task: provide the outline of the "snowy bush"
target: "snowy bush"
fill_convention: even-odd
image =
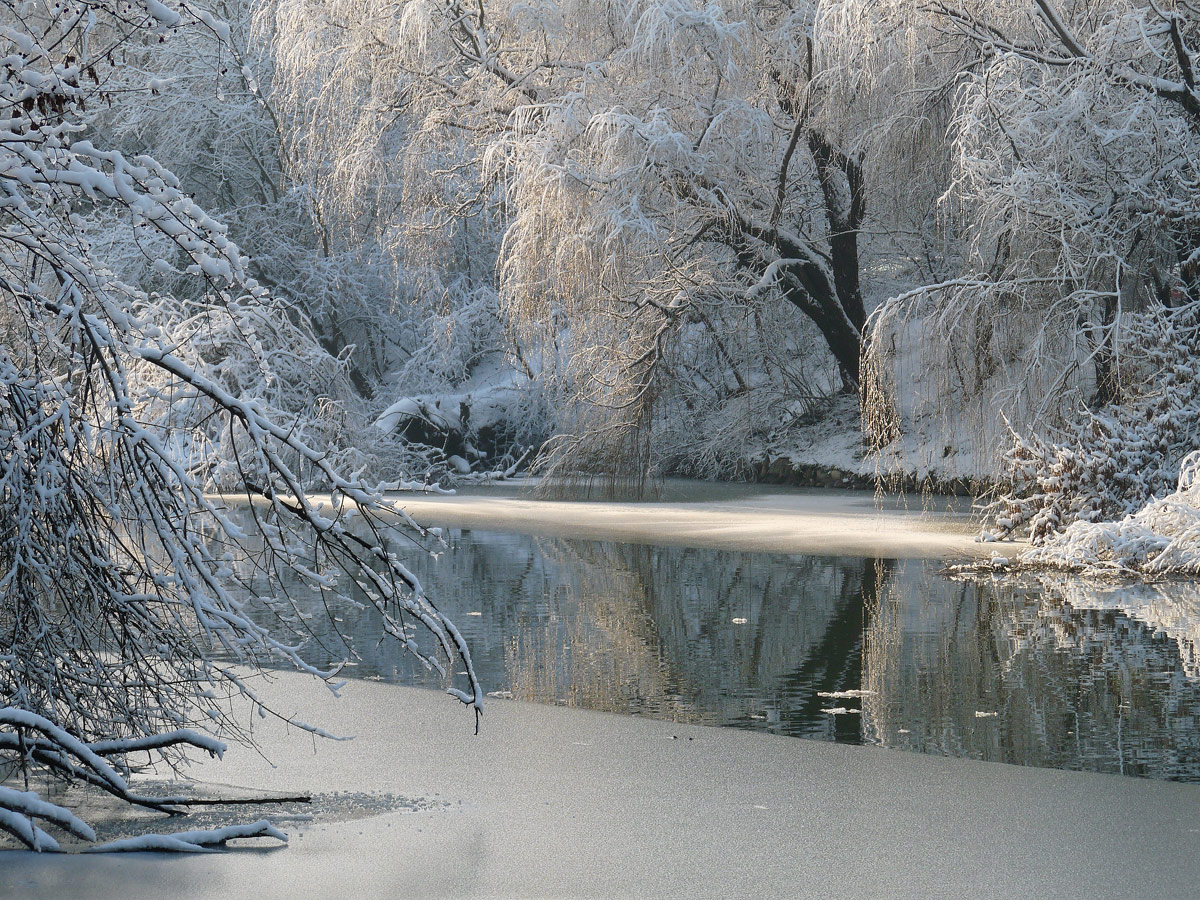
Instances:
[[[1078,521],[1095,522],[1122,518],[1174,489],[1183,457],[1200,445],[1200,376],[1196,366],[1200,348],[1200,307],[1193,305],[1131,317],[1119,346],[1122,360],[1120,401],[1083,414],[1082,422],[1056,439],[1012,432],[1013,446],[1005,453],[1002,471],[1006,491],[989,509],[998,538],[1028,527],[1032,542],[1040,544]]]

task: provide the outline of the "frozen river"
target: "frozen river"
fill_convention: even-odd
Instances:
[[[446,551],[434,558],[405,554],[427,591],[467,636],[479,677],[498,703],[509,698],[634,715],[1025,765],[1200,781],[1200,669],[1195,655],[1200,591],[1186,583],[1103,591],[1066,577],[954,580],[944,574],[945,560],[809,554],[550,536],[548,523],[568,522],[573,533],[587,533],[589,506],[637,520],[638,504],[527,504],[550,512],[528,519],[542,534],[461,528],[445,529]],[[340,625],[360,657],[346,676],[432,686],[438,683],[390,643],[378,641],[374,617],[345,615]],[[777,513],[787,495],[732,495],[711,510],[735,532],[738,523],[727,507]],[[347,657],[349,649],[319,614],[311,661],[324,664]],[[437,524],[441,508],[461,517],[462,499],[442,506],[426,501],[421,520]],[[887,551],[885,523],[862,527]],[[648,505],[656,516],[673,507]]]
[[[1197,765],[1196,591],[1187,583],[1100,590],[1063,577],[1026,582],[954,581],[940,574],[946,560],[975,551],[964,523],[876,511],[868,498],[737,496],[689,512],[676,504],[647,514],[687,522],[706,544],[664,543],[631,504],[625,526],[607,504],[537,504],[499,499],[508,517],[486,529],[462,519],[497,510],[467,498],[423,502],[422,521],[445,523],[448,552],[426,560],[399,544],[443,609],[464,628],[491,698],[478,736],[469,712],[447,696],[403,686],[431,682],[378,636],[374,620],[344,612],[340,625],[360,657],[338,699],[308,677],[290,674],[253,682],[271,703],[354,741],[318,741],[270,718],[254,723],[257,748],[238,747],[192,768],[200,794],[312,793],[313,804],[275,813],[290,845],[176,859],[153,853],[93,856],[0,853],[0,896],[14,900],[254,897],[264,900],[313,898],[726,897],[1056,898],[1193,898],[1200,874],[1197,792]],[[103,839],[272,815],[266,810],[232,806],[170,822],[91,810]],[[315,660],[341,658],[348,650],[328,628],[309,647]],[[867,555],[832,556],[820,551],[840,532]],[[766,538],[779,521],[795,524],[772,545]],[[588,506],[608,509],[599,535]]]

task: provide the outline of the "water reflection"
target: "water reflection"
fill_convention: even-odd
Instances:
[[[1196,663],[1196,623],[1200,621],[1200,588],[1151,588],[1151,598],[1099,592],[1068,579],[1013,582],[948,580],[931,563],[782,555],[532,537],[465,530],[447,532],[451,552],[412,563],[428,590],[465,633],[485,689],[503,696],[674,720],[760,729],[785,734],[1024,764],[1200,781],[1200,684]],[[438,683],[390,642],[381,642],[370,616],[349,612],[338,625],[359,656],[349,674],[415,683]],[[312,617],[314,662],[346,656],[347,647],[321,615]],[[846,691],[861,693],[846,699],[819,695]],[[1160,622],[1145,610],[1159,608]]]
[[[863,739],[889,746],[1022,764],[1200,781],[1200,684],[1194,672],[1195,644],[1186,631],[1170,634],[1113,603],[1114,589],[1099,589],[1063,576],[1013,581],[953,582],[923,573],[916,578],[899,577],[883,591],[866,633],[865,681],[876,694],[863,702]],[[1180,595],[1171,607],[1187,609],[1192,585],[1174,584],[1156,589]]]

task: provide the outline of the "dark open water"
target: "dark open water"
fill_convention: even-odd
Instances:
[[[448,530],[450,550],[436,559],[409,558],[429,594],[466,635],[485,690],[506,697],[666,719],[1021,764],[1200,782],[1200,667],[1195,643],[1200,632],[1200,588],[1189,583],[1100,592],[1067,577],[1021,581],[950,581],[935,562],[783,555],[546,538],[482,531]],[[374,618],[347,614],[340,626],[353,642],[360,659],[344,675],[432,685],[439,683],[389,642],[380,642]],[[313,662],[343,657],[347,646],[324,624],[323,647],[312,647]],[[820,696],[845,690],[870,692],[850,698]],[[1138,608],[1140,619],[1115,607]]]

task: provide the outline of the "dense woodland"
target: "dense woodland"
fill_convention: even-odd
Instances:
[[[837,411],[837,427],[850,427],[842,397],[861,399],[864,450],[880,453],[881,470],[918,468],[930,447],[956,458],[953,471],[1004,483],[1031,479],[1069,446],[1089,457],[1063,476],[1063,492],[1088,494],[1089,510],[1109,517],[1171,485],[1192,436],[1189,366],[1200,235],[1191,203],[1197,99],[1191,56],[1197,21],[1188,3],[976,3],[508,4],[300,2],[164,6],[154,3],[11,4],[6,90],[12,118],[9,167],[89,168],[108,178],[119,158],[144,198],[47,171],[58,205],[33,184],[20,184],[31,216],[86,243],[80,260],[117,285],[143,328],[160,330],[179,355],[238,397],[251,398],[343,470],[381,481],[505,470],[523,456],[546,475],[747,477],[758,453]],[[191,472],[215,486],[243,486],[220,418],[194,429],[166,423],[168,395],[141,396],[134,405],[186,436]],[[10,238],[8,291],[56,293],[54,267],[34,267],[35,251]],[[147,213],[158,177],[192,204],[178,229]],[[17,309],[6,310],[6,345],[15,365],[26,350]],[[1034,531],[1056,530],[1084,511],[1058,499]],[[1112,456],[1127,477],[1102,486],[1093,455]],[[45,127],[68,128],[53,159]],[[327,486],[321,472],[303,472],[306,485]],[[190,235],[189,218],[220,239]]]
[[[532,471],[556,479],[747,478],[762,454],[815,429],[853,429],[880,473],[928,471],[931,458],[993,485],[987,536],[1031,535],[1031,563],[1173,572],[1200,567],[1195,476],[1200,414],[1200,8],[1182,0],[797,0],[479,1],[441,0],[5,0],[0,11],[0,719],[0,752],[160,809],[172,804],[131,794],[121,761],[135,749],[218,748],[197,727],[234,727],[229,701],[255,695],[225,662],[277,657],[296,663],[305,627],[288,598],[263,589],[282,571],[309,589],[376,609],[386,632],[417,653],[416,631],[467,660],[463,701],[477,707],[481,695],[463,642],[380,534],[391,490]],[[34,848],[53,845],[37,816],[85,836],[88,826],[31,794],[0,786],[0,826]],[[273,606],[294,631],[283,638],[255,623],[233,583]],[[252,535],[224,515],[220,491],[260,501]],[[355,596],[332,584],[330,569],[349,572]]]

